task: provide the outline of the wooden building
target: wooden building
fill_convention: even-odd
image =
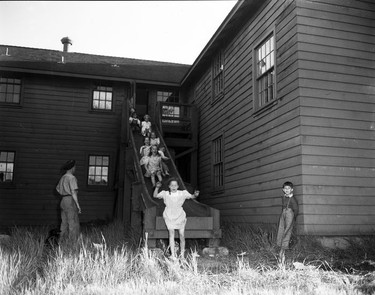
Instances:
[[[0,226],[5,227],[17,225],[58,224],[59,212],[59,197],[54,194],[54,189],[60,176],[60,166],[69,159],[75,159],[77,163],[77,176],[79,187],[79,197],[82,209],[81,222],[100,220],[111,220],[115,217],[130,221],[131,200],[130,183],[126,183],[125,164],[128,130],[128,104],[135,104],[139,115],[147,113],[154,115],[157,101],[169,101],[178,102],[178,84],[190,66],[177,64],[75,53],[67,50],[68,44],[64,44],[64,51],[59,51],[0,45],[0,173]]]
[[[149,113],[161,122],[175,123],[175,116],[160,118],[162,103],[167,101],[166,110],[178,113],[180,127],[183,118],[181,110],[189,110],[188,125],[199,127],[199,137],[191,142],[191,130],[179,129],[177,138],[175,130],[164,128],[160,131],[168,146],[175,145],[176,163],[184,180],[199,186],[202,202],[219,210],[223,220],[256,224],[267,223],[276,224],[280,210],[281,184],[288,179],[295,184],[295,191],[300,207],[297,230],[301,234],[338,235],[372,234],[375,228],[375,99],[375,21],[375,2],[363,0],[246,0],[237,3],[198,57],[192,66],[74,53],[67,50],[69,40],[65,40],[64,52],[0,45],[0,172],[0,223],[7,226],[15,224],[49,224],[57,220],[58,198],[52,194],[58,178],[58,168],[68,159],[76,159],[78,164],[77,174],[83,211],[81,221],[117,218],[130,221],[131,187],[126,179],[125,158],[133,157],[128,146],[127,114],[129,105],[135,105],[139,114]],[[214,220],[216,231],[215,237],[219,237],[218,219]],[[212,220],[204,219],[208,226],[212,226]],[[193,118],[190,110],[198,111]]]
[[[290,180],[296,185],[295,190],[301,213],[298,217],[298,230],[299,234],[346,235],[373,234],[375,230],[375,59],[375,2],[363,0],[282,0],[264,1],[248,0],[237,4],[230,13],[191,67],[181,83],[181,96],[184,102],[193,103],[198,107],[200,114],[200,135],[198,159],[199,184],[205,203],[220,210],[222,219],[235,222],[260,223],[276,223],[280,212],[281,187],[284,181]]]

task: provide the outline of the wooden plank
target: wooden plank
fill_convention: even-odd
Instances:
[[[360,206],[361,204],[365,204],[370,207],[375,206],[375,198],[372,196],[350,195],[351,196],[339,195],[312,195],[304,194],[303,199],[303,205],[305,209],[310,205],[326,205],[337,206],[339,203],[339,206],[344,206],[350,209],[353,206]],[[304,212],[307,212],[304,208]]]
[[[346,19],[346,16],[353,16],[361,18],[373,20],[373,12],[375,7],[372,5],[366,4],[359,1],[341,1],[343,2],[335,1],[299,1],[297,6],[308,10],[321,11],[332,13],[336,15],[342,15],[342,19]]]
[[[373,215],[375,218],[375,205],[372,206],[367,204],[360,205],[356,204],[346,205],[331,204],[333,205],[326,204],[318,205],[320,204],[306,205],[303,206],[303,211],[304,215],[310,215],[308,214],[315,215],[341,215],[352,216],[355,218],[359,215]]]
[[[358,140],[365,139],[363,140],[370,139],[374,139],[373,131],[365,130],[361,130],[338,128],[318,126],[314,126],[302,125],[301,128],[301,134],[313,136],[313,135],[320,136],[325,136],[330,137],[330,136],[339,138],[360,139]],[[363,152],[362,151],[368,155],[367,150],[371,149],[372,145],[367,146],[359,146],[358,148],[359,152]]]
[[[348,102],[341,102],[341,104],[339,100],[332,100],[328,99],[320,98],[301,97],[300,101],[302,107],[319,107],[323,109],[322,106],[324,105],[326,109],[331,109],[334,113],[334,109],[342,111],[349,110],[353,112],[357,112],[359,118],[361,118],[363,114],[360,112],[367,113],[372,113],[374,104],[370,103],[354,102],[346,101]],[[327,85],[332,84],[327,82],[326,88],[328,88]],[[346,87],[342,83],[342,87]],[[339,85],[336,86],[339,87]],[[330,89],[325,89],[328,90]]]
[[[356,188],[367,187],[371,187],[375,188],[375,183],[371,177],[365,177],[357,178],[341,176],[327,176],[309,175],[305,174],[304,177],[304,184],[309,185],[313,185],[317,183],[324,186],[325,185],[345,186],[350,187],[348,186],[358,187]]]
[[[314,195],[318,196],[319,195],[342,196],[359,196],[357,197],[364,196],[373,196],[373,187],[372,182],[370,182],[360,188],[360,189],[356,186],[337,186],[336,183],[331,183],[327,185],[321,184],[307,184],[303,186],[303,193],[307,195]]]
[[[333,64],[328,62],[299,60],[300,71],[299,69],[300,77],[302,78],[314,80],[323,80],[342,83],[357,85],[372,85],[375,77],[375,73],[374,69],[365,68],[349,66],[341,64]],[[352,80],[349,80],[351,76]]]
[[[315,215],[309,214],[304,214],[304,220],[305,224],[324,225],[322,224],[331,225],[370,225],[370,224],[374,226],[375,224],[374,214],[360,215],[337,214],[333,215],[329,214],[319,214]]]
[[[375,159],[360,158],[350,157],[333,156],[327,155],[326,156],[322,155],[317,156],[315,155],[304,155],[302,158],[302,164],[305,165],[321,165],[336,166],[364,168],[371,168],[375,167]]]
[[[347,49],[354,50],[359,53],[362,51],[363,52],[369,51],[371,45],[369,43],[366,47],[364,43],[358,43],[360,42],[346,40],[336,39],[331,38],[322,36],[312,35],[307,34],[299,33],[298,37],[298,41],[301,42],[305,43],[323,45],[327,47],[342,48]]]
[[[343,225],[339,224],[330,225],[330,224],[319,225],[313,224],[307,224],[302,227],[301,225],[301,233],[303,230],[303,234],[312,235],[336,236],[341,236],[345,235],[346,236],[351,235],[358,236],[365,235],[370,234],[368,235],[373,235],[374,224],[356,224],[352,225],[344,224]]]
[[[213,218],[211,217],[189,217],[188,216],[187,221],[185,228],[187,230],[212,230],[213,228]],[[156,230],[166,230],[167,228],[163,217],[157,215],[156,220]]]
[[[186,230],[185,233],[185,238],[187,239],[208,238],[221,238],[221,230],[217,231],[209,230]],[[156,230],[154,231],[150,231],[149,234],[149,238],[152,239],[168,239],[169,235],[168,231],[166,230]],[[179,238],[179,234],[178,231],[175,231],[175,238]]]

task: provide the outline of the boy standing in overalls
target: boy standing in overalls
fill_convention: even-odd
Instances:
[[[292,232],[294,224],[298,214],[298,203],[296,199],[293,195],[293,183],[288,181],[284,183],[282,188],[283,192],[282,201],[282,211],[280,217],[277,235],[277,244],[280,248],[279,258],[281,263],[284,263],[285,259],[285,250],[289,249],[289,245]]]

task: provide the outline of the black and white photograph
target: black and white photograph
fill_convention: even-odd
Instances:
[[[375,0],[200,0],[194,1],[0,1],[0,295],[115,295],[120,294],[189,295],[193,294],[232,295],[248,294],[271,295],[375,295]]]

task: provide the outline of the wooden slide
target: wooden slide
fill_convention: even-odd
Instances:
[[[130,132],[130,142],[132,146],[133,155],[132,156],[136,178],[137,180],[133,190],[133,198],[139,198],[138,201],[142,204],[143,218],[143,229],[144,237],[147,233],[149,247],[156,247],[156,239],[164,239],[168,238],[168,232],[162,216],[165,206],[163,200],[153,198],[153,190],[151,179],[144,176],[144,168],[139,164],[140,156],[139,151],[144,142],[144,138],[138,131]],[[218,210],[201,203],[194,199],[185,200],[183,207],[187,215],[187,222],[185,232],[185,238],[208,238],[210,246],[217,246],[221,237],[220,220],[220,214]],[[174,163],[166,145],[157,127],[154,125],[154,129],[161,141],[161,145],[166,146],[166,156],[171,159],[166,162],[169,169],[170,176],[163,179],[161,190],[168,190],[167,182],[170,177],[178,179],[180,185],[180,189],[186,189],[192,193],[191,188],[187,187],[183,181]]]

